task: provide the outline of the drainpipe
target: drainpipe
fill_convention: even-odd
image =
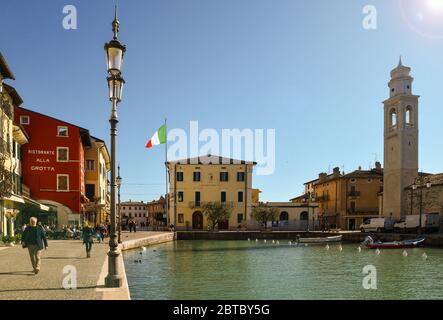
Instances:
[[[246,164],[245,177],[245,190],[244,203],[245,207],[244,209],[245,215],[244,219],[245,223],[247,220],[247,216],[248,198],[248,164]]]

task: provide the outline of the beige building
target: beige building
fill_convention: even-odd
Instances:
[[[318,218],[318,205],[314,202],[294,202],[269,202],[265,203],[270,207],[278,209],[277,221],[269,222],[267,227],[272,227],[273,229],[284,230],[319,230],[320,224]]]
[[[129,200],[130,201],[121,202],[119,209],[117,204],[117,209],[120,213],[122,217],[122,225],[127,225],[129,220],[134,220],[137,224],[138,227],[140,227],[142,223],[146,224],[148,220],[148,204],[142,201],[136,202]]]
[[[419,126],[418,119],[418,100],[419,96],[412,94],[412,85],[413,79],[410,75],[411,68],[403,66],[401,59],[400,60],[398,66],[391,71],[391,79],[389,83],[390,97],[384,103],[384,182],[383,205],[383,216],[398,219],[408,213],[404,202],[406,187],[413,184],[414,180],[418,175],[418,130]]]
[[[417,187],[409,186],[404,190],[404,199],[405,213],[406,215],[413,214],[415,215],[420,214],[420,210],[422,214],[431,213],[439,213],[443,218],[443,173],[438,174],[422,174],[422,182],[420,187],[417,183]]]
[[[178,230],[182,229],[204,230],[208,228],[208,223],[202,212],[202,205],[206,202],[224,202],[232,208],[232,213],[229,220],[219,224],[219,229],[235,229],[240,225],[244,226],[252,220],[251,213],[253,194],[258,198],[258,191],[252,191],[252,179],[253,169],[256,163],[209,155],[175,161],[171,161],[167,163],[170,179],[169,220]]]

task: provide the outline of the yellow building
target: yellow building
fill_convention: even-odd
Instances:
[[[203,230],[208,228],[208,222],[202,211],[202,204],[209,202],[223,202],[232,208],[232,213],[228,221],[219,224],[218,229],[235,229],[240,225],[245,226],[251,219],[251,212],[253,195],[252,182],[252,174],[255,163],[208,155],[176,161],[167,162],[170,180],[169,220],[178,230],[183,229]]]
[[[15,232],[17,219],[22,224],[28,222],[23,222],[23,214],[26,212],[33,212],[36,217],[42,212],[48,212],[50,208],[30,199],[29,193],[23,190],[27,188],[22,185],[21,170],[21,146],[28,143],[28,136],[20,124],[14,122],[14,107],[19,106],[24,102],[15,88],[3,82],[3,80],[8,79],[15,80],[14,76],[1,53],[0,54],[0,234],[5,235],[13,236]]]
[[[318,178],[313,184],[313,197],[319,206],[319,219],[323,225],[327,225],[331,228],[337,228],[345,230],[356,230],[365,219],[380,216],[381,201],[381,197],[383,189],[383,171],[379,162],[377,162],[375,168],[368,170],[359,169],[347,174],[340,172],[339,168],[334,168],[333,174],[320,173]]]
[[[85,164],[86,176],[85,183],[86,197],[90,200],[85,206],[85,219],[95,226],[107,222],[110,209],[108,186],[108,181],[107,177],[110,170],[110,157],[105,142],[95,137],[91,137],[92,143],[92,147],[85,149]]]

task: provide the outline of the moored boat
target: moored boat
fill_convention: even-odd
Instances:
[[[372,249],[402,249],[418,247],[423,245],[426,239],[422,237],[417,239],[398,241],[386,242],[378,241],[374,241],[372,237],[368,236],[363,243],[361,244],[367,248]]]
[[[305,238],[297,237],[296,240],[299,243],[314,243],[318,244],[327,243],[340,242],[342,239],[342,235],[338,235],[338,236],[325,237]]]

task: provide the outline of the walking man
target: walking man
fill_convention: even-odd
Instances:
[[[29,225],[24,231],[22,237],[22,248],[28,248],[29,253],[34,272],[36,274],[38,274],[40,270],[41,260],[41,252],[43,248],[47,249],[48,245],[46,236],[43,230],[40,226],[37,226],[37,218],[31,216],[30,220]]]
[[[83,227],[82,234],[83,240],[83,244],[85,244],[86,250],[87,258],[90,258],[91,255],[90,255],[92,247],[93,241],[93,234],[94,234],[93,230],[89,225],[87,222],[85,222]]]

